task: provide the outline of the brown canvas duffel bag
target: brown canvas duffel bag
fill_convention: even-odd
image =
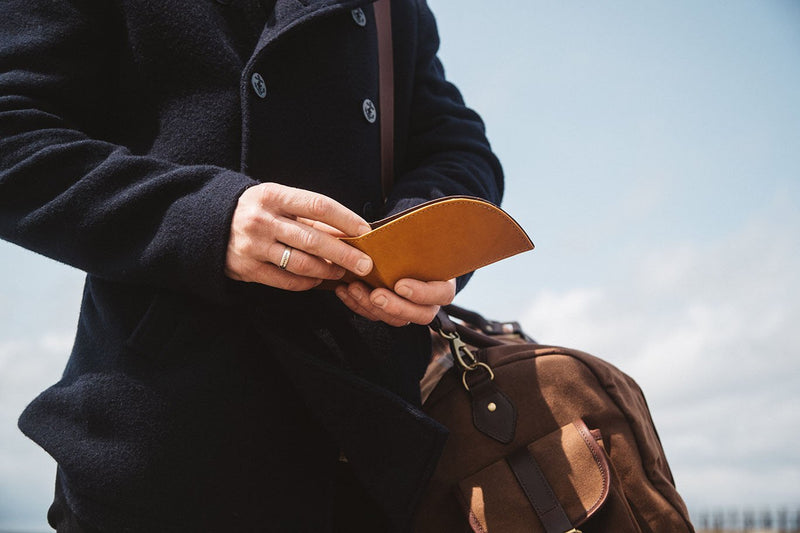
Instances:
[[[581,351],[530,343],[515,323],[500,324],[451,306],[448,312],[470,319],[458,324],[443,316],[437,325],[450,342],[456,364],[442,376],[423,405],[424,411],[450,429],[450,436],[427,493],[420,506],[415,530],[421,533],[467,531],[504,533],[525,532],[562,533],[572,531],[607,533],[648,532],[667,533],[694,532],[686,506],[679,495],[642,391],[632,379],[609,363]],[[509,329],[512,335],[486,336]]]

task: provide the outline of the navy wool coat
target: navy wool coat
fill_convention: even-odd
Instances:
[[[377,41],[372,5],[362,0],[5,0],[0,3],[0,237],[87,272],[75,344],[61,380],[34,400],[20,418],[20,428],[56,459],[67,503],[78,517],[111,531],[196,531],[211,523],[225,523],[229,531],[327,531],[332,470],[343,451],[363,485],[399,531],[410,529],[415,508],[442,448],[447,431],[419,411],[418,381],[427,365],[429,342],[425,327],[392,328],[355,317],[332,294],[317,290],[296,294],[229,280],[223,271],[230,221],[240,193],[263,180],[324,192],[370,220],[441,195],[466,194],[500,202],[502,172],[486,140],[482,122],[443,75],[434,18],[424,0],[392,1],[395,78],[395,184],[385,204],[381,194],[379,124],[364,116],[364,100],[378,101]]]

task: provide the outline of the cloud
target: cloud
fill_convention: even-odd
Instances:
[[[692,242],[643,252],[630,259],[624,283],[556,291],[540,291],[520,321],[542,342],[577,347],[604,357],[634,377],[646,393],[679,488],[690,507],[790,504],[800,501],[800,452],[795,444],[800,433],[800,339],[796,330],[800,320],[800,257],[797,216],[781,211],[754,219],[715,243]]]
[[[0,443],[0,527],[16,528],[38,526],[40,530],[47,526],[44,517],[48,506],[52,499],[55,464],[46,454],[17,429],[16,420],[27,403],[42,390],[57,381],[65,364],[72,340],[71,332],[53,331],[46,332],[38,339],[30,340],[26,339],[6,340],[0,342]]]

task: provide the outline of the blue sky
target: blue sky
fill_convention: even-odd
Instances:
[[[486,122],[488,135],[507,172],[505,207],[532,236],[537,250],[483,269],[456,301],[500,319],[519,319],[539,341],[582,348],[607,358],[637,379],[646,393],[681,493],[694,511],[751,504],[757,507],[800,504],[800,338],[795,324],[800,323],[800,41],[800,2],[785,0],[558,2],[525,1],[429,0],[439,21],[445,70]],[[0,527],[40,527],[52,489],[52,462],[16,430],[15,419],[28,400],[57,379],[68,355],[80,297],[81,273],[0,242]]]

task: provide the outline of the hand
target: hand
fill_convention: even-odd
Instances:
[[[411,279],[402,279],[395,284],[394,291],[383,288],[372,290],[362,282],[355,282],[348,285],[341,285],[336,288],[336,293],[346,306],[354,312],[371,320],[379,320],[396,327],[406,326],[411,323],[426,325],[432,321],[441,306],[451,303],[455,295],[456,287],[456,280],[427,282]]]
[[[301,291],[315,287],[326,279],[340,279],[347,269],[363,276],[372,270],[372,262],[369,256],[337,239],[336,235],[357,236],[367,232],[370,228],[366,221],[334,200],[323,195],[274,183],[263,183],[247,189],[240,197],[233,216],[226,258],[225,274],[232,279],[258,283],[286,290]],[[288,246],[290,254],[284,270],[279,265]]]

